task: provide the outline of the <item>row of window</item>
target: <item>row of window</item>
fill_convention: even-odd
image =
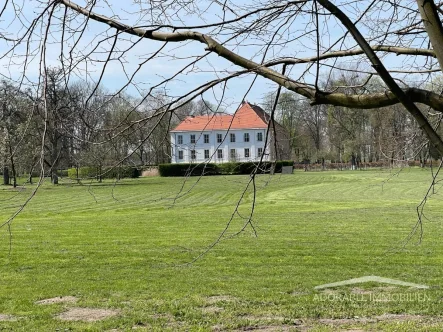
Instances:
[[[230,157],[231,159],[235,159],[238,157],[236,149],[230,149]],[[223,150],[218,148],[217,153],[217,159],[223,159]],[[250,149],[245,147],[244,152],[244,157],[249,159],[250,155]],[[178,159],[183,160],[184,158],[184,151],[179,149],[178,154]],[[190,150],[190,158],[194,160],[196,159],[196,150]],[[204,150],[204,158],[209,160],[210,156],[210,150]],[[257,156],[260,157],[263,153],[263,148],[258,148],[257,151]]]
[[[223,134],[219,133],[218,132],[216,139],[217,139],[217,143],[222,143],[223,141]],[[190,144],[195,144],[196,142],[196,135],[191,133],[190,138]],[[245,143],[250,141],[250,137],[249,133],[244,133],[243,139]],[[183,144],[183,135],[177,135],[177,144]],[[236,142],[236,134],[234,133],[230,133],[230,142]],[[257,141],[263,141],[263,133],[258,131],[257,136]],[[204,133],[203,138],[204,143],[209,143],[209,134],[205,134]]]

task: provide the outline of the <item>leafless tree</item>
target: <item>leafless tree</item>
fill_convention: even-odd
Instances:
[[[241,5],[231,1],[220,2],[187,1],[137,1],[129,10],[114,2],[94,0],[76,2],[67,0],[47,1],[5,2],[2,10],[1,40],[3,52],[1,57],[10,72],[7,76],[22,84],[31,84],[36,66],[42,74],[38,87],[46,101],[50,90],[48,84],[49,65],[55,60],[61,66],[66,83],[78,77],[98,85],[106,82],[106,75],[119,65],[127,80],[121,83],[121,90],[131,88],[139,92],[143,100],[153,95],[158,88],[166,89],[172,96],[155,118],[169,116],[181,105],[206,92],[213,91],[247,75],[260,76],[299,94],[310,100],[311,104],[324,104],[363,109],[376,108],[401,103],[414,118],[438,151],[443,155],[443,141],[415,103],[420,103],[442,112],[442,97],[433,91],[408,85],[412,81],[432,81],[434,73],[441,73],[440,65],[443,60],[441,5],[433,1],[375,1],[341,2],[337,5],[327,0],[274,2],[262,1]],[[346,57],[346,61],[354,61],[359,72],[380,76],[385,85],[385,91],[380,93],[361,92],[357,93],[320,89],[319,74],[340,69],[340,61]],[[172,69],[163,74],[160,69],[157,73],[161,78],[155,82],[143,82],[138,74],[151,65],[158,65],[158,59]],[[187,83],[192,75],[205,74],[205,78],[193,84]],[[186,88],[176,94],[170,85],[186,83]],[[19,27],[16,33],[9,32],[8,26]],[[397,56],[396,63],[402,63],[396,69],[391,55]],[[217,56],[227,60],[213,65]],[[288,67],[284,75],[279,68],[283,65]],[[312,50],[312,56],[304,56],[307,50]],[[214,99],[219,100],[221,94],[218,90]],[[150,116],[142,121],[157,121]]]

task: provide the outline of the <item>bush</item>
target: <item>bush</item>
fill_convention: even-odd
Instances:
[[[89,178],[96,177],[97,175],[97,168],[93,167],[82,167],[78,168],[78,175],[77,172],[77,168],[72,168],[68,169],[68,177],[71,179],[75,179],[80,178],[78,179],[85,178]]]
[[[179,164],[159,164],[158,168],[160,176],[164,177],[179,176],[190,176],[211,175],[215,175],[220,174],[217,165],[212,163],[204,164],[196,164],[183,163]]]
[[[281,173],[283,165],[284,166],[294,166],[294,161],[290,160],[285,160],[283,161],[278,161],[276,162],[275,171],[277,173]]]
[[[139,177],[141,172],[135,167],[125,166],[121,166],[123,167],[106,167],[102,168],[101,175],[102,173],[102,178],[110,179],[121,178],[135,178]]]
[[[238,162],[227,162],[229,163],[217,164],[217,170],[219,174],[227,175],[234,174],[240,174],[239,171],[239,164],[242,164]]]
[[[136,167],[126,166],[120,167],[103,167],[100,172],[100,169],[96,167],[82,167],[78,168],[78,178],[81,179],[94,178],[98,178],[99,176],[103,179],[128,178],[136,178],[140,176],[140,171]],[[70,168],[67,172],[69,178],[75,180],[77,179],[77,168]]]
[[[164,177],[177,176],[189,176],[212,175],[241,175],[250,174],[257,168],[257,162],[231,162],[227,163],[217,164],[212,163],[204,164],[191,164],[187,163],[173,164],[163,164],[159,165],[159,174]],[[283,166],[292,166],[294,161],[279,161],[275,163],[269,162],[263,162],[257,172],[259,174],[270,173],[271,167],[276,166],[274,172],[278,173],[281,172]]]
[[[262,174],[271,173],[273,166],[274,168],[274,173],[281,173],[283,165],[284,166],[293,166],[294,162],[290,160],[286,161],[278,161],[274,163],[272,162],[263,162],[260,166],[260,167],[257,171],[258,174]],[[244,163],[238,163],[238,173],[234,173],[237,174],[250,174],[255,170],[257,166],[257,162],[246,162]]]
[[[57,174],[62,177],[68,177],[68,170],[61,170],[57,171]]]

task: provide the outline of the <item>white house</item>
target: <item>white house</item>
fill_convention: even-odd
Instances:
[[[244,162],[249,161],[259,161],[263,153],[263,161],[289,159],[289,143],[286,132],[283,127],[276,122],[271,127],[267,146],[265,146],[266,133],[270,116],[258,106],[244,102],[234,115],[217,115],[191,116],[182,121],[177,127],[170,132],[172,148],[172,163],[192,163],[209,162],[220,163],[234,161]]]

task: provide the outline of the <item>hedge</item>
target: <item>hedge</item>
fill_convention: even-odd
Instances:
[[[219,174],[218,166],[212,163],[204,164],[197,164],[182,163],[178,164],[159,164],[158,168],[160,176],[166,177],[179,176],[186,176],[191,175],[189,176],[210,175],[215,175]]]
[[[136,178],[140,176],[140,172],[137,168],[129,166],[125,166],[121,167],[104,167],[100,169],[96,167],[82,167],[78,168],[78,179],[92,178],[98,178],[99,176],[103,179],[128,178]],[[77,180],[77,168],[69,168],[68,171],[68,177],[74,180]]]
[[[191,164],[187,163],[169,164],[159,164],[159,174],[164,177],[179,176],[189,176],[212,175],[230,175],[251,174],[256,168],[258,163],[250,162],[231,162],[227,163],[217,164],[212,163],[204,164]],[[279,173],[281,172],[283,166],[292,166],[294,161],[279,161],[274,163],[270,162],[263,162],[257,172],[261,174],[266,173],[270,173],[272,167],[275,165],[274,172]]]
[[[62,177],[68,177],[68,170],[61,170],[57,171],[57,174]]]
[[[129,166],[124,166],[122,167],[104,167],[102,170],[102,174],[103,174],[102,178],[114,179],[117,178],[137,178],[140,176],[141,172],[138,168]]]

